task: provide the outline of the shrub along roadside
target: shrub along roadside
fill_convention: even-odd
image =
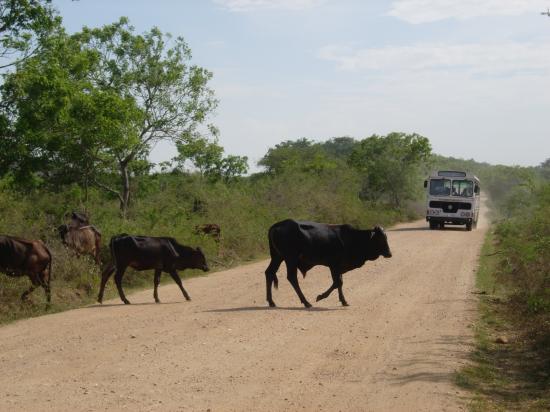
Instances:
[[[549,275],[550,185],[546,183],[531,191],[531,196],[520,205],[516,201],[513,216],[497,224],[494,231],[488,234],[483,250],[477,277],[477,287],[482,293],[479,304],[480,316],[476,324],[476,336],[475,349],[471,355],[471,364],[457,373],[456,380],[459,385],[471,390],[474,395],[471,410],[550,410],[550,292]]]

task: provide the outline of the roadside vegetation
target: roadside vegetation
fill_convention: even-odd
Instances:
[[[541,411],[550,409],[550,161],[546,160],[540,167],[531,169],[515,168],[497,178],[490,175],[491,169],[483,165],[478,173],[487,173],[488,191],[492,197],[493,215],[494,224],[486,239],[477,276],[477,287],[480,294],[479,318],[475,326],[476,336],[475,348],[471,357],[471,364],[457,373],[456,380],[459,385],[472,391],[473,400],[470,406],[472,410],[512,410]],[[503,172],[503,167],[493,169],[494,173]]]

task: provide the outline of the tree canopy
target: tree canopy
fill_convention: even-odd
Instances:
[[[370,200],[378,200],[386,197],[396,207],[402,207],[405,201],[414,199],[419,189],[418,183],[420,174],[423,170],[422,166],[428,161],[431,154],[431,146],[427,138],[417,134],[391,133],[385,136],[374,135],[361,141],[351,154],[348,161],[349,165],[365,175],[365,183],[362,196]]]
[[[6,150],[6,155],[1,157],[0,165],[4,171],[10,170],[29,180],[39,178],[53,182],[72,180],[86,185],[94,184],[116,195],[120,201],[121,210],[125,213],[129,205],[131,188],[130,182],[133,169],[146,159],[153,145],[162,139],[182,143],[186,137],[197,135],[201,126],[208,132],[208,125],[203,125],[218,102],[207,84],[213,75],[205,69],[192,64],[190,49],[182,38],[173,39],[156,28],[138,35],[125,17],[118,22],[94,29],[85,28],[80,32],[70,36],[61,30],[46,42],[43,52],[20,63],[16,72],[8,75],[2,88],[3,100],[12,104],[5,105],[1,126],[7,138],[2,144]],[[120,184],[114,184],[113,178],[117,174]]]

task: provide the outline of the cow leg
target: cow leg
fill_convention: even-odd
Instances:
[[[338,289],[339,299],[343,307],[344,306],[349,306],[343,294],[343,281],[342,274],[339,274],[338,279],[339,277]]]
[[[121,267],[123,268],[117,268],[115,276],[115,281],[119,296],[124,303],[125,304],[130,304],[130,303],[125,296],[124,292],[122,288],[122,278],[124,274],[126,267]]]
[[[161,274],[162,271],[159,269],[155,269],[154,278],[154,298],[156,303],[160,303],[160,301],[158,297],[158,286],[160,282]]]
[[[278,288],[278,282],[276,274],[283,260],[277,257],[274,258],[272,257],[271,261],[267,268],[265,272],[266,280],[266,299],[270,307],[274,307],[276,306],[272,299],[272,286],[275,282],[275,287]]]
[[[312,306],[307,300],[303,294],[300,288],[297,275],[297,265],[293,263],[286,261],[287,269],[287,278],[293,287],[303,305],[307,308],[309,308]]]
[[[27,299],[28,295],[34,291],[35,287],[34,285],[31,285],[29,289],[24,292],[23,293],[21,296],[21,300],[24,301]]]
[[[338,273],[331,269],[331,275],[333,283],[332,284],[326,291],[321,294],[317,296],[316,301],[321,301],[319,300],[325,299],[331,294],[333,290],[338,288],[339,286],[340,277]]]
[[[39,279],[41,285],[45,292],[46,297],[48,305],[50,304],[51,300],[51,294],[49,278],[47,271],[45,269],[45,271],[41,273],[41,275]]]
[[[29,275],[29,279],[31,280],[31,285],[28,290],[25,291],[21,296],[21,300],[24,301],[27,299],[29,294],[33,292],[35,288],[41,285],[36,274],[32,274],[34,275]]]
[[[336,272],[331,270],[331,274],[333,281],[332,285],[323,293],[317,296],[316,302],[326,298],[331,294],[334,289],[338,289],[339,297],[340,301],[343,306],[349,306],[345,300],[342,290],[343,281],[342,280],[342,275]]]
[[[170,275],[175,282],[179,287],[182,293],[186,300],[191,300],[190,296],[184,288],[180,277],[176,270],[175,269],[171,271],[170,270]]]
[[[104,292],[105,287],[108,280],[113,273],[115,269],[115,266],[111,263],[109,263],[102,273],[102,277],[97,302],[102,303]]]
[[[334,283],[326,290],[326,291],[317,296],[316,300],[317,302],[321,300],[325,299],[331,294],[333,290],[337,288]]]

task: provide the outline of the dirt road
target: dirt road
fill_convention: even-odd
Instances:
[[[158,291],[163,304],[154,304],[151,290],[128,296],[134,305],[121,305],[118,299],[105,304],[23,321],[0,328],[0,411],[184,410],[199,411],[439,411],[464,409],[464,395],[453,384],[453,372],[465,362],[472,335],[469,325],[475,315],[474,272],[486,225],[483,219],[476,231],[468,232],[462,230],[428,231],[424,221],[401,225],[387,232],[394,258],[378,260],[344,276],[344,292],[351,307],[341,308],[336,292],[310,310],[303,309],[285,277],[283,264],[279,275],[280,289],[273,294],[279,309],[268,309],[265,300],[265,261],[186,281],[186,287],[194,300],[186,303],[175,285],[164,286]],[[327,268],[315,268],[300,284],[310,302],[331,283]]]

